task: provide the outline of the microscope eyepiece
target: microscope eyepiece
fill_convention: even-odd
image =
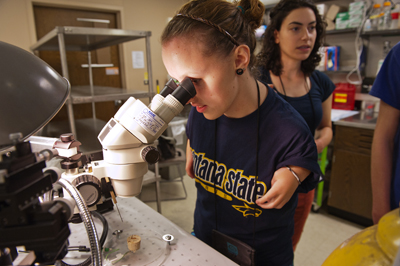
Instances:
[[[165,97],[172,93],[178,86],[172,78],[165,84],[165,85],[163,89],[160,93],[161,96]]]
[[[189,77],[185,77],[176,89],[173,91],[172,96],[178,100],[183,106],[186,105],[187,102],[196,95],[196,91],[194,86],[190,78]]]

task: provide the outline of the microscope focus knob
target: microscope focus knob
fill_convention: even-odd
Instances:
[[[153,164],[159,161],[160,157],[160,153],[159,152],[155,147],[151,146],[147,146],[142,150],[141,155],[143,160],[150,164]]]
[[[75,139],[74,135],[71,133],[65,133],[61,135],[60,136],[60,140],[65,143],[74,141]]]
[[[79,191],[84,199],[88,207],[94,206],[94,205],[98,203],[101,198],[101,182],[95,177],[91,175],[81,175],[74,179],[72,183]]]

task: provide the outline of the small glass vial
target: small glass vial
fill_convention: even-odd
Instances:
[[[364,27],[364,31],[371,31],[372,29],[371,20],[369,19],[368,18],[365,22]]]
[[[370,17],[371,25],[372,30],[378,30],[378,26],[381,14],[381,5],[379,4],[374,4],[372,13]]]
[[[391,27],[389,28],[394,29],[398,29],[399,21],[400,4],[396,4],[395,8],[392,10],[391,15],[392,20],[391,23]]]
[[[385,58],[391,49],[391,42],[389,41],[384,41],[383,52],[383,58]]]
[[[382,30],[387,30],[391,28],[391,19],[392,21],[391,12],[391,2],[389,1],[385,1],[383,5],[383,13],[384,13],[382,17],[381,16],[381,21],[380,25]]]

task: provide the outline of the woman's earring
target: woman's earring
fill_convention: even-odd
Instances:
[[[237,75],[242,75],[244,72],[244,70],[242,69],[237,69],[236,72]]]

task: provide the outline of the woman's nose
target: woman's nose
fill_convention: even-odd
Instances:
[[[191,104],[195,97],[191,98],[190,98],[186,104],[187,106],[187,104]]]
[[[303,32],[302,37],[302,39],[309,39],[311,35],[311,33],[307,30],[309,29],[305,29]]]

